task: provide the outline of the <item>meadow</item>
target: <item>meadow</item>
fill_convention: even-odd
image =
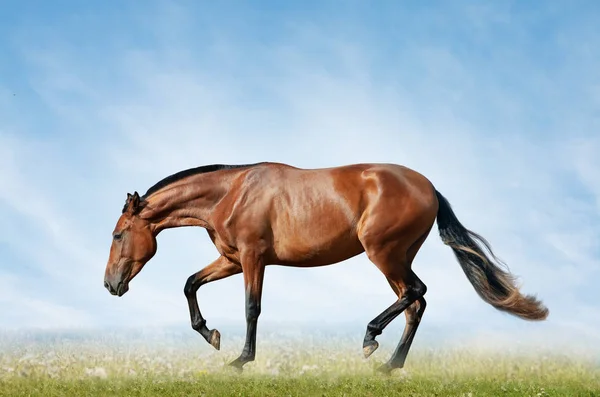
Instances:
[[[240,334],[227,339],[220,351],[216,351],[191,332],[174,333],[146,332],[142,330],[128,333],[60,333],[4,334],[0,339],[0,395],[13,396],[192,396],[442,396],[600,396],[600,361],[594,356],[560,354],[546,351],[509,352],[471,347],[444,347],[424,348],[422,344],[414,348],[404,369],[395,371],[391,376],[380,375],[374,371],[390,355],[392,346],[382,347],[368,361],[363,358],[358,337],[311,334],[282,335],[264,332],[259,340],[259,353],[256,361],[247,365],[241,375],[225,365],[236,357],[244,341]]]

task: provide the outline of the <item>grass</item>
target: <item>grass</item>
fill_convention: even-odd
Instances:
[[[3,343],[0,361],[0,395],[15,396],[85,396],[90,395],[115,396],[396,396],[600,396],[600,368],[593,358],[561,356],[542,352],[502,353],[478,349],[413,349],[404,369],[395,371],[391,376],[380,375],[373,370],[390,356],[391,350],[382,348],[366,361],[361,355],[360,343],[338,339],[329,339],[326,344],[305,339],[289,340],[270,338],[259,343],[259,354],[256,361],[248,364],[242,375],[230,369],[225,364],[235,358],[242,343],[241,339],[234,340],[217,353],[197,340],[175,342],[158,338],[151,340],[72,340],[59,338],[52,340],[30,340]]]
[[[313,375],[306,375],[297,377],[258,375],[236,377],[211,374],[185,379],[154,377],[146,377],[106,379],[12,379],[2,383],[2,394],[13,396],[81,396],[85,395],[120,396],[188,396],[192,395],[221,396],[500,396],[590,396],[599,395],[597,379],[594,386],[591,378],[568,379],[556,378],[551,380],[532,377],[507,380],[500,375],[464,377],[447,379],[436,374],[430,375],[421,374],[410,379],[387,378],[361,375],[345,375],[333,377]]]

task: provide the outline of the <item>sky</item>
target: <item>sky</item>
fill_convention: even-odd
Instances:
[[[485,237],[521,283],[523,292],[537,295],[551,310],[547,322],[529,323],[495,310],[477,297],[450,250],[441,243],[435,226],[412,266],[427,286],[427,308],[419,332],[434,337],[497,334],[513,342],[527,337],[539,343],[600,343],[600,155],[600,4],[593,2],[430,2],[352,1],[287,2],[129,1],[84,2],[5,1],[0,16],[0,325],[1,329],[101,329],[113,327],[190,327],[183,287],[187,278],[219,255],[202,228],[172,229],[159,234],[157,254],[131,283],[129,292],[120,299],[110,295],[102,285],[113,230],[128,192],[142,192],[164,177],[182,169],[213,163],[238,164],[272,160],[310,169],[371,161],[402,164],[423,173],[448,198],[462,223]],[[260,324],[351,329],[362,336],[368,322],[396,300],[385,279],[364,254],[333,266],[314,269],[270,267],[266,271]],[[199,305],[211,328],[226,324],[245,327],[243,278],[239,275],[201,287]],[[384,332],[399,338],[405,321],[402,315]]]

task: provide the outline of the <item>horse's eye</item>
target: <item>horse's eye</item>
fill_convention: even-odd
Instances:
[[[119,240],[121,239],[122,235],[120,234],[115,234],[113,237],[113,239],[118,241]]]

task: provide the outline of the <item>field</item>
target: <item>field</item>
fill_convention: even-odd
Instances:
[[[239,335],[230,339],[218,353],[195,335],[153,334],[149,336],[142,333],[134,335],[108,334],[90,336],[75,334],[48,335],[44,334],[4,336],[0,344],[2,355],[0,359],[0,396],[83,396],[87,395],[170,396],[467,396],[600,396],[600,363],[596,357],[570,356],[542,352],[504,353],[475,348],[414,348],[405,369],[398,370],[390,376],[379,375],[373,369],[391,354],[391,346],[381,348],[367,361],[361,355],[360,338],[321,336],[316,335],[288,337],[265,333],[259,340],[259,353],[256,361],[247,365],[242,375],[224,365],[236,357],[243,342]]]

